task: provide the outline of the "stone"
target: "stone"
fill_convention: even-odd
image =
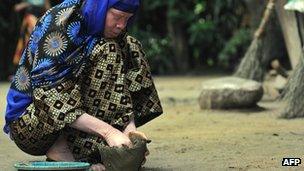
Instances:
[[[201,109],[217,109],[238,108],[248,108],[256,106],[257,102],[260,101],[263,95],[263,88],[261,83],[251,80],[235,77],[223,77],[225,78],[220,78],[207,81],[202,83],[202,88],[201,93],[199,97],[199,104]]]

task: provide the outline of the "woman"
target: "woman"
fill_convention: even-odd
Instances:
[[[129,132],[134,132],[146,138],[144,134],[136,131],[136,127],[140,126],[158,116],[163,112],[140,42],[126,33],[126,28],[139,6],[139,0],[87,0],[83,1],[75,0],[66,0],[46,13],[37,24],[31,36],[28,46],[23,53],[15,77],[8,94],[7,99],[6,124],[4,130],[7,134],[9,131],[12,138],[20,149],[27,153],[34,155],[45,155],[52,160],[61,161],[87,161],[103,168],[102,148],[106,146],[114,147],[133,146],[128,136]]]

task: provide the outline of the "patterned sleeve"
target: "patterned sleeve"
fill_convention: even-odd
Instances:
[[[82,109],[82,104],[83,104],[81,96],[80,86],[76,81],[70,80],[61,83],[52,88],[38,88],[34,89],[33,94],[33,101],[35,108],[35,115],[39,117],[41,123],[47,123],[50,127],[50,132],[61,130],[63,128],[67,125],[73,122],[81,115],[86,112]]]
[[[135,125],[138,127],[146,123],[162,114],[162,108],[151,74],[150,68],[146,59],[145,54],[139,41],[132,37],[128,35],[127,40],[129,48],[130,59],[129,70],[126,76],[127,78],[129,89],[130,90],[133,104],[133,108],[135,111]]]

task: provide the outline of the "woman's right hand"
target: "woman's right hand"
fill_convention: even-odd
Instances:
[[[133,146],[133,145],[131,141],[128,136],[123,133],[117,129],[113,128],[111,129],[109,129],[105,135],[104,138],[110,147],[121,147],[126,146],[130,148]]]
[[[70,127],[77,129],[90,134],[94,134],[100,137],[103,137],[106,141],[110,147],[121,147],[123,146],[132,147],[133,145],[131,141],[128,137],[128,136],[124,134],[120,131],[107,123],[86,113],[85,113],[80,116],[72,123],[71,122]]]

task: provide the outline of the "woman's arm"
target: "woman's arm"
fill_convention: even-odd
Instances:
[[[132,144],[129,138],[124,134],[107,123],[90,115],[85,113],[78,117],[70,126],[71,127],[82,131],[88,133],[96,135],[105,139],[109,146],[114,147],[112,146],[120,147],[126,145],[124,146],[132,147]]]
[[[127,126],[123,132],[123,133],[128,134],[129,132],[133,132],[137,130],[135,125],[134,118],[133,118]]]

